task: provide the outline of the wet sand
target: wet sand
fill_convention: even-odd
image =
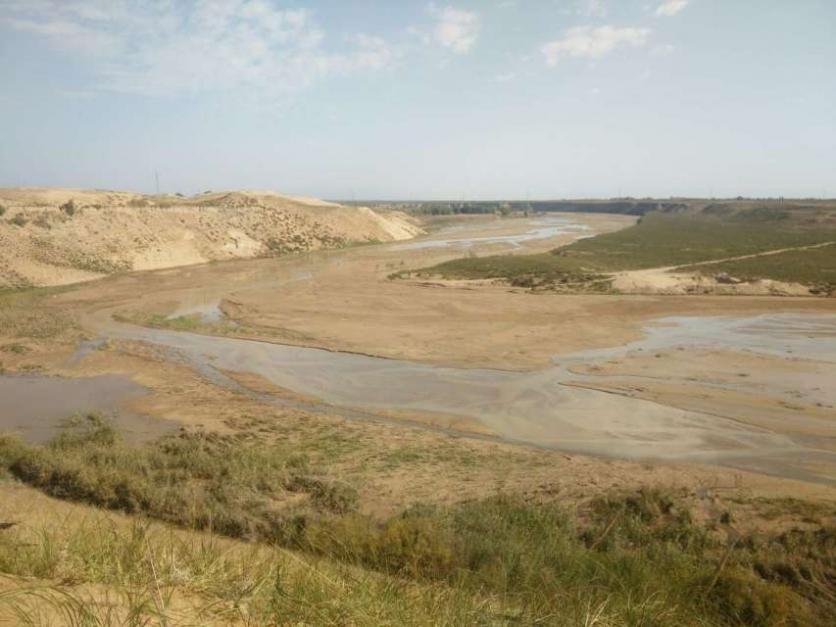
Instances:
[[[28,442],[43,442],[57,434],[66,420],[75,414],[98,412],[113,418],[114,425],[125,438],[131,441],[140,441],[152,439],[172,430],[176,427],[175,423],[136,414],[125,410],[125,405],[147,393],[146,389],[125,376],[109,375],[81,378],[29,375],[0,375],[0,431],[16,433]]]
[[[125,340],[140,340],[169,348],[211,379],[226,370],[253,373],[276,385],[335,406],[374,412],[426,412],[467,417],[503,439],[570,452],[626,458],[709,462],[811,481],[836,483],[836,452],[803,434],[833,439],[836,394],[836,316],[775,315],[744,318],[727,317],[668,319],[645,329],[646,337],[628,345],[554,356],[554,367],[532,372],[455,368],[317,349],[124,325],[110,325],[108,336]],[[795,353],[811,356],[801,377],[809,389],[803,407],[785,400],[780,421],[768,426],[726,408],[726,414],[710,411],[710,407],[690,409],[644,397],[622,387],[626,374],[608,376],[600,368],[643,353],[664,358],[658,351],[676,349],[673,353],[714,346],[764,357],[764,364],[791,370]],[[727,396],[745,389],[777,400],[796,398],[798,385],[776,390],[761,390],[763,372],[756,377],[715,383]],[[824,470],[810,471],[806,463],[815,458]],[[654,386],[642,380],[643,391]]]

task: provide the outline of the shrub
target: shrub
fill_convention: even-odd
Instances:
[[[186,431],[135,447],[124,444],[107,421],[92,414],[69,421],[63,433],[44,446],[27,446],[14,439],[0,437],[0,463],[18,478],[53,495],[153,517],[191,527],[210,529],[229,536],[266,540],[397,577],[397,586],[409,581],[452,589],[463,598],[491,598],[512,611],[497,622],[576,624],[594,608],[606,608],[607,624],[664,625],[764,625],[825,624],[833,609],[830,590],[836,577],[836,531],[790,532],[774,537],[746,536],[730,546],[694,521],[682,495],[658,490],[608,494],[573,512],[555,502],[533,502],[511,496],[498,496],[447,507],[419,505],[382,521],[355,511],[357,496],[351,487],[310,470],[289,444],[260,442],[234,436]],[[300,493],[309,495],[307,507],[296,505]]]
[[[10,343],[0,347],[0,351],[17,354],[24,354],[30,351],[27,346],[20,343]]]
[[[281,446],[243,444],[236,437],[199,432],[181,432],[144,445],[131,446],[123,442],[109,421],[96,413],[74,417],[65,423],[61,433],[44,446],[14,448],[8,467],[13,475],[53,496],[129,512],[143,512],[163,520],[197,528],[211,528],[223,534],[238,537],[266,537],[277,534],[276,526],[287,522],[292,517],[276,516],[281,504],[289,500],[289,492],[308,495],[308,506],[313,511],[345,513],[356,507],[357,494],[350,486],[329,479],[310,475],[292,451]]]
[[[60,209],[69,216],[73,216],[76,212],[77,206],[74,200],[70,199],[69,201],[61,205]]]
[[[5,206],[1,205],[0,206],[0,217],[1,217],[6,213],[6,209]]]
[[[28,221],[26,217],[23,214],[19,213],[10,219],[11,223],[19,227],[22,227],[26,225]]]

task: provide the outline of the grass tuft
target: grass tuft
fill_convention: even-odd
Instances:
[[[258,623],[293,620],[323,624],[466,624],[479,623],[655,625],[822,625],[836,610],[832,589],[836,576],[836,529],[796,530],[777,535],[741,535],[696,522],[682,494],[658,490],[605,494],[574,510],[559,502],[532,501],[506,494],[451,506],[417,505],[383,520],[359,512],[356,491],[326,473],[312,470],[307,459],[285,443],[198,432],[187,432],[129,447],[103,418],[91,414],[70,420],[64,432],[44,446],[32,446],[10,437],[0,438],[0,463],[11,475],[52,495],[256,542],[233,558],[221,552],[218,535],[183,544],[152,534],[149,522],[138,521],[126,531],[45,532],[23,541],[27,529],[0,530],[0,573],[64,582],[33,606],[52,612],[84,605],[63,605],[66,593],[82,599],[73,587],[95,582],[123,595],[117,606],[138,616],[173,615],[177,607],[193,616]],[[17,596],[12,606],[27,616],[29,606]]]

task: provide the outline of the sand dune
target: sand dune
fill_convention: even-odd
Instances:
[[[116,272],[165,268],[219,260],[276,255],[365,242],[409,239],[422,232],[406,215],[394,212],[380,213],[364,207],[350,207],[310,198],[298,198],[267,191],[208,192],[190,197],[175,195],[145,195],[120,191],[49,188],[0,189],[0,195],[0,286],[58,285],[93,279]]]

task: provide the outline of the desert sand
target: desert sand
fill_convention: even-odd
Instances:
[[[360,243],[408,239],[422,232],[407,216],[393,212],[383,215],[363,207],[348,207],[315,199],[291,197],[264,191],[209,192],[187,198],[177,195],[151,196],[125,192],[44,188],[0,189],[0,207],[5,208],[0,221],[0,287],[60,285],[95,279],[116,272],[165,268],[222,260],[259,257]]]

